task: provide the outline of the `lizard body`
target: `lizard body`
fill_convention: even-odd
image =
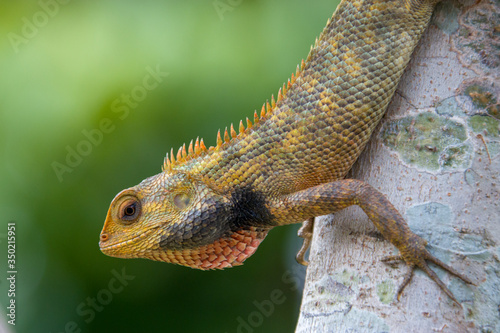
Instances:
[[[393,243],[402,255],[391,259],[404,259],[411,269],[399,291],[398,296],[411,277],[414,267],[422,268],[455,302],[453,295],[426,264],[428,259],[470,283],[468,279],[432,256],[425,248],[426,241],[413,233],[399,213],[383,195],[366,183],[343,178],[358,157],[384,113],[415,47],[429,22],[434,6],[440,0],[343,0],[312,48],[306,60],[278,94],[278,99],[264,105],[260,114],[254,113],[254,122],[240,123],[239,134],[231,127],[222,138],[219,130],[216,146],[207,149],[202,140],[180,148],[177,156],[167,154],[162,173],[146,179],[138,185],[120,192],[112,202],[101,234],[100,247],[105,254],[125,258],[143,258],[174,263],[201,269],[219,269],[240,264],[255,251],[270,229],[274,227],[298,222],[334,212],[352,205],[359,205],[386,239]]]

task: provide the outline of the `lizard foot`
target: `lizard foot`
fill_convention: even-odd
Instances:
[[[392,264],[396,261],[405,261],[409,267],[409,271],[405,276],[403,281],[399,287],[397,293],[398,302],[404,289],[409,283],[413,275],[415,267],[417,267],[423,270],[456,304],[461,305],[454,295],[439,278],[435,272],[431,270],[426,261],[429,261],[440,267],[459,278],[468,284],[475,285],[470,279],[457,271],[432,255],[425,248],[425,241],[418,236],[417,242],[413,243],[412,247],[403,249],[402,254],[398,255],[388,256],[381,259],[388,264]]]
[[[306,266],[308,265],[308,261],[304,259],[306,252],[310,246],[310,244],[312,239],[314,223],[314,218],[310,218],[302,224],[301,228],[298,231],[298,236],[304,239],[302,246],[296,256],[296,259],[298,263],[303,265]]]

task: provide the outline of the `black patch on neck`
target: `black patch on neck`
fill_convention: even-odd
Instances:
[[[235,231],[250,226],[256,226],[261,227],[270,226],[274,226],[273,218],[268,208],[267,208],[264,195],[260,192],[256,191],[249,187],[235,189],[231,194],[231,220],[232,230]]]
[[[226,237],[234,232],[254,226],[254,227],[269,228],[275,225],[271,214],[265,203],[264,195],[249,188],[242,188],[234,190],[231,194],[231,199],[229,203],[223,203],[211,197],[204,202],[202,210],[192,209],[185,217],[184,222],[176,224],[168,225],[166,234],[160,240],[160,248],[175,250],[199,247],[205,245],[210,244],[221,238]]]

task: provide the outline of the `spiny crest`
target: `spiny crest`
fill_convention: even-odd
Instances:
[[[297,65],[296,72],[291,74],[291,77],[283,85],[279,90],[275,101],[274,95],[271,96],[271,102],[267,101],[263,105],[259,115],[257,111],[254,111],[254,116],[253,123],[246,117],[246,128],[242,120],[239,123],[239,133],[237,134],[232,123],[229,130],[226,128],[222,138],[220,128],[217,134],[216,141],[216,145],[207,149],[202,139],[197,138],[195,142],[191,141],[187,149],[185,144],[183,144],[175,155],[172,148],[170,152],[170,157],[167,153],[162,166],[162,171],[169,172],[175,167],[191,159],[201,156],[210,151],[216,151],[227,145],[234,139],[241,137],[249,130],[255,128],[273,113],[281,101],[285,98],[287,93],[305,68],[305,63],[303,59],[300,65]]]
[[[178,151],[176,157],[174,157],[174,151],[172,147],[170,154],[170,159],[168,153],[164,159],[164,162],[162,166],[162,171],[171,171],[173,167],[180,163],[195,157],[199,156],[208,151],[204,143],[203,138],[201,139],[197,138],[193,146],[193,139],[189,145],[187,153],[186,150],[186,145],[181,146]]]

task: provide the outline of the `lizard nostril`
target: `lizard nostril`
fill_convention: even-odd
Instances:
[[[100,241],[103,242],[107,241],[109,239],[109,235],[106,233],[101,233],[100,237]]]

